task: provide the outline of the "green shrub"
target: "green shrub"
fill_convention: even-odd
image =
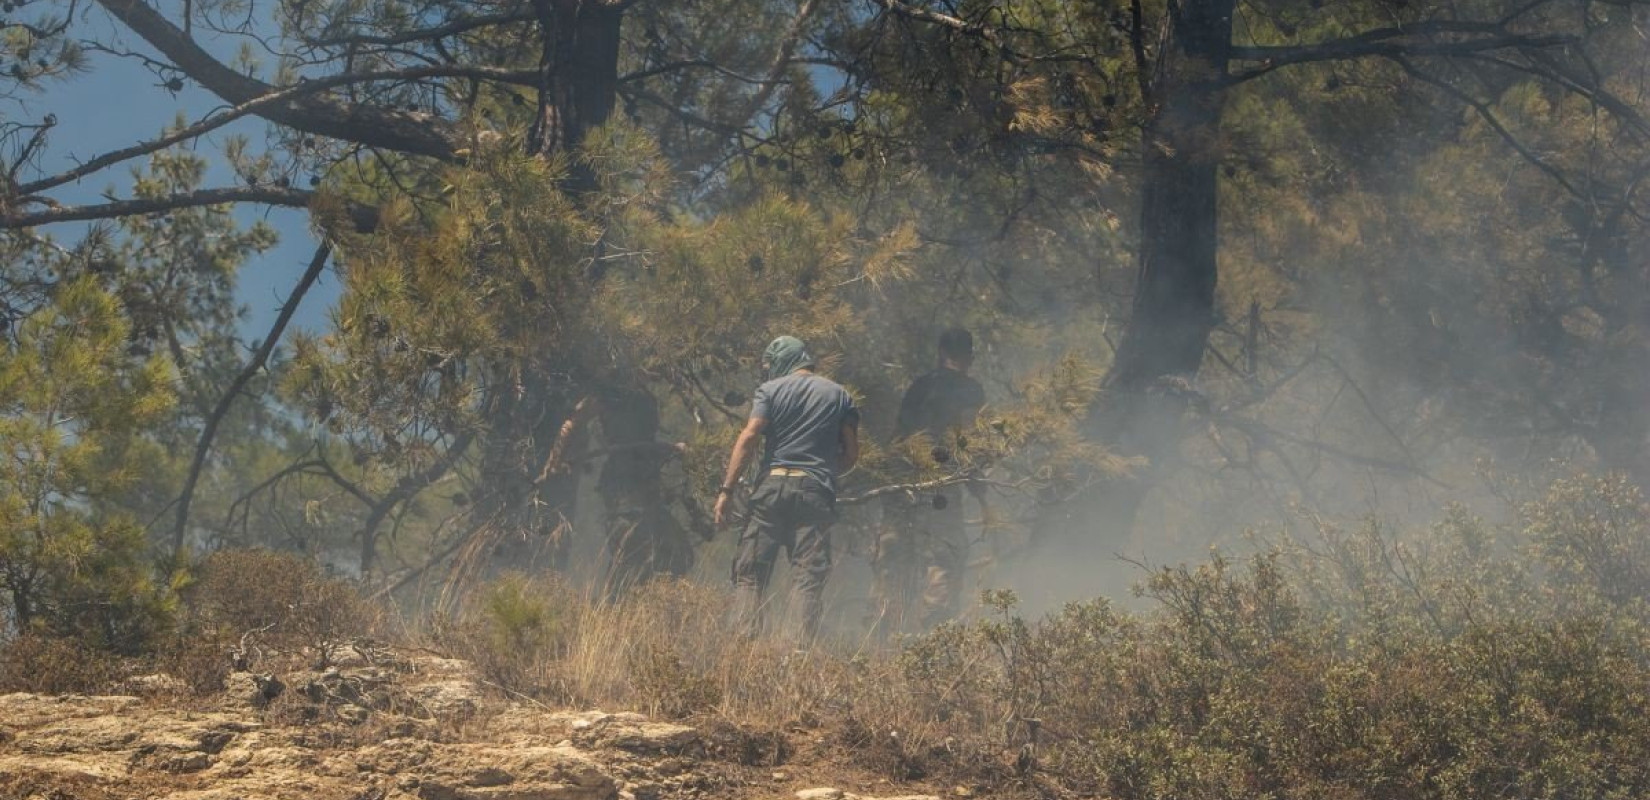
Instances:
[[[555,644],[566,623],[549,593],[536,591],[531,581],[523,574],[513,573],[503,577],[483,590],[482,617],[485,621],[491,645],[501,651],[529,655],[542,654]]]
[[[557,581],[535,581],[520,573],[509,573],[480,588],[470,609],[452,625],[438,627],[435,641],[454,655],[472,662],[489,683],[508,694],[558,701],[568,697],[558,661],[573,623],[574,595]]]
[[[1561,480],[1507,526],[1492,526],[1453,507],[1436,527],[1399,538],[1372,523],[1349,532],[1326,526],[1314,540],[1285,542],[1239,564],[1217,556],[1206,564],[1156,570],[1140,589],[1160,607],[1142,615],[1122,615],[1103,603],[1074,604],[1038,622],[1018,617],[1010,594],[987,595],[995,616],[966,626],[948,626],[913,643],[902,655],[903,676],[930,736],[957,744],[929,758],[924,768],[990,774],[982,766],[1011,766],[1021,778],[1082,796],[1169,798],[1624,798],[1650,795],[1650,661],[1641,570],[1650,547],[1650,509],[1621,478]],[[888,770],[887,746],[862,736],[867,758]]]

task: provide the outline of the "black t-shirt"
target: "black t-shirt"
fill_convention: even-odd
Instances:
[[[984,389],[977,381],[965,374],[946,367],[940,367],[918,378],[907,390],[902,400],[895,428],[895,439],[902,439],[920,432],[937,438],[950,428],[970,425],[985,403]]]
[[[631,491],[657,492],[661,468],[664,457],[662,448],[648,446],[655,444],[660,426],[658,403],[651,394],[641,391],[622,391],[604,398],[600,408],[600,419],[604,441],[615,450],[608,455],[598,480],[597,491],[606,495]]]

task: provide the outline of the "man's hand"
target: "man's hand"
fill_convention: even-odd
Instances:
[[[728,507],[731,496],[731,492],[719,492],[714,508],[714,522],[717,527],[721,527],[729,520]]]
[[[745,466],[754,455],[758,440],[767,425],[767,419],[760,417],[752,417],[741,432],[734,446],[727,469],[714,506],[714,523],[719,527],[729,520],[728,501],[739,485],[739,480],[744,471]]]

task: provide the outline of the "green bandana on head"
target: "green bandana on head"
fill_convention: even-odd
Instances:
[[[780,336],[768,345],[763,355],[763,362],[766,366],[768,380],[784,377],[799,369],[813,367],[815,363],[812,357],[808,354],[802,341],[792,336]]]

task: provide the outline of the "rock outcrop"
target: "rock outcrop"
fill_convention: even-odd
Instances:
[[[489,699],[467,663],[421,656],[392,663],[340,663],[328,669],[280,674],[236,673],[217,699],[179,701],[166,676],[149,676],[126,685],[145,696],[0,695],[0,800],[175,798],[179,800],[640,800],[790,797],[797,785],[771,763],[745,760],[744,752],[783,753],[786,748],[764,739],[730,747],[722,722],[709,732],[632,713],[554,711],[535,704]],[[832,789],[795,794],[804,800],[856,800],[861,796]]]

